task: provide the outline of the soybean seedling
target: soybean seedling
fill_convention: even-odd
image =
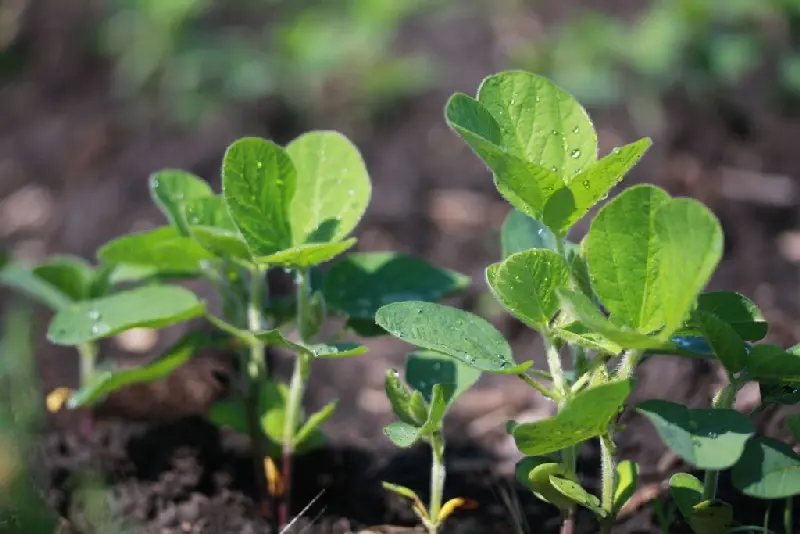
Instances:
[[[233,143],[225,152],[222,168],[222,193],[217,195],[206,181],[185,171],[166,169],[150,176],[151,197],[169,221],[167,225],[113,239],[98,251],[100,261],[125,271],[130,279],[200,278],[210,282],[219,294],[220,312],[216,315],[190,291],[173,285],[146,285],[121,293],[80,303],[59,311],[49,326],[49,339],[57,344],[75,345],[104,338],[141,325],[157,329],[203,315],[220,331],[210,340],[196,333],[180,341],[163,357],[141,368],[106,373],[101,381],[76,393],[74,405],[95,403],[109,393],[138,379],[154,380],[168,375],[201,345],[220,341],[238,347],[241,376],[231,381],[231,399],[222,399],[212,405],[208,416],[213,422],[251,435],[253,463],[260,489],[262,509],[267,512],[269,494],[279,497],[277,522],[285,526],[289,515],[292,457],[325,443],[320,426],[335,413],[335,400],[306,418],[301,405],[313,359],[358,356],[367,350],[358,343],[342,342],[340,336],[352,330],[362,335],[382,335],[372,319],[379,305],[405,298],[437,300],[464,287],[470,281],[462,275],[435,267],[411,256],[387,252],[349,254],[327,270],[322,266],[355,246],[356,238],[349,236],[363,215],[371,194],[370,178],[357,148],[345,137],[331,130],[305,133],[284,147],[262,138],[244,138]],[[288,386],[269,375],[264,355],[266,347],[285,349],[296,354],[293,376]],[[270,296],[265,280],[270,269],[281,269],[294,275],[295,293],[287,297]],[[341,315],[345,329],[332,335],[329,343],[317,343],[327,318]],[[273,459],[281,459],[282,473],[277,470]]]
[[[750,304],[729,293],[702,293],[722,256],[723,234],[718,220],[696,199],[675,198],[653,185],[633,185],[600,209],[591,222],[588,234],[579,244],[567,240],[569,229],[603,199],[644,154],[651,141],[644,139],[619,148],[598,160],[596,134],[587,113],[571,96],[544,78],[524,72],[504,72],[484,79],[476,99],[459,93],[447,102],[446,121],[491,169],[497,189],[514,207],[502,229],[503,260],[486,268],[486,280],[493,295],[509,312],[542,335],[548,370],[531,373],[532,362],[517,363],[506,340],[492,325],[471,313],[432,303],[410,302],[388,304],[377,311],[376,322],[398,338],[486,372],[515,375],[557,405],[556,416],[533,422],[508,422],[507,427],[525,458],[517,466],[517,478],[537,495],[562,511],[562,533],[574,532],[577,508],[589,509],[597,518],[602,532],[610,532],[616,515],[636,489],[637,467],[628,461],[617,464],[615,449],[618,415],[632,389],[634,371],[644,357],[657,352],[699,357],[715,355],[713,333],[697,326],[697,317],[712,316],[710,328],[761,326],[761,320]],[[590,439],[599,440],[602,456],[602,487],[599,499],[581,486],[576,471],[577,446]],[[726,523],[715,504],[703,510],[704,525]],[[716,422],[741,437],[740,420],[726,413],[727,420]],[[564,371],[561,351],[568,347],[572,356],[572,370]],[[720,302],[740,301],[736,311]],[[720,444],[719,435],[709,435],[710,443]],[[697,433],[687,435],[688,443],[696,443]],[[550,385],[533,378],[544,377]]]
[[[462,498],[454,498],[442,504],[446,472],[444,459],[445,443],[443,432],[444,417],[458,397],[478,380],[480,372],[473,368],[442,356],[434,352],[418,351],[408,355],[405,368],[406,384],[401,380],[398,372],[394,369],[386,373],[385,389],[395,414],[399,420],[386,427],[384,431],[394,444],[402,448],[408,448],[421,441],[431,446],[432,456],[429,505],[427,509],[420,498],[412,489],[390,483],[384,483],[385,488],[410,500],[414,511],[430,534],[435,534],[443,522],[457,509],[474,507],[476,503]]]

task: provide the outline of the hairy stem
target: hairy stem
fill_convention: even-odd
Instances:
[[[85,386],[94,374],[98,350],[97,344],[93,342],[81,343],[77,348],[80,360],[80,381],[79,383],[81,387]]]
[[[432,453],[431,479],[429,509],[429,519],[428,530],[429,534],[436,534],[439,525],[438,519],[442,504],[444,486],[446,473],[444,463],[444,451],[445,443],[441,432],[437,431],[432,436],[430,442]]]
[[[609,518],[613,510],[613,500],[616,483],[615,479],[616,471],[614,447],[609,434],[600,436],[602,488],[601,502],[602,508],[609,512]]]
[[[624,355],[621,363],[618,369],[618,377],[624,380],[632,377],[636,369],[638,363],[644,351],[637,349],[631,349]]]
[[[279,509],[279,522],[281,526],[287,525],[289,518],[289,508],[291,500],[291,488],[292,466],[294,451],[294,439],[298,424],[299,414],[311,363],[310,357],[305,354],[297,354],[288,395],[285,417],[282,450],[282,473],[284,481],[284,492]],[[305,342],[302,325],[305,323],[307,315],[310,311],[310,298],[307,271],[298,270],[296,280],[297,302],[297,312],[296,323],[301,341]]]
[[[556,391],[562,399],[566,399],[568,393],[565,382],[561,360],[561,357],[558,350],[552,341],[552,340],[545,336],[543,336],[543,341],[545,348],[548,366],[553,380],[553,384]]]
[[[555,401],[558,397],[545,387],[525,373],[521,373],[517,376],[521,379],[527,384],[536,390],[545,397]]]
[[[266,446],[260,422],[260,402],[262,382],[266,374],[264,358],[264,344],[253,337],[249,344],[249,356],[246,361],[246,397],[245,401],[248,423],[248,427],[252,443],[252,459],[256,475],[262,513],[267,513],[268,509],[267,474],[265,470]],[[255,332],[262,330],[262,315],[261,304],[265,288],[263,277],[265,272],[260,268],[252,268],[250,275],[250,287],[247,313],[248,331]]]

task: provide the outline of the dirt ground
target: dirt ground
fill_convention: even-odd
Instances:
[[[0,237],[21,256],[36,260],[50,253],[70,253],[92,258],[96,247],[120,233],[161,224],[161,217],[148,198],[147,174],[165,166],[193,171],[219,189],[219,167],[224,147],[241,135],[262,135],[282,143],[310,128],[341,128],[362,148],[376,192],[358,232],[360,250],[394,249],[410,252],[473,277],[470,291],[449,301],[470,310],[484,306],[483,268],[498,257],[498,231],[508,208],[494,189],[488,172],[443,122],[443,104],[454,91],[473,93],[483,77],[504,68],[496,21],[489,16],[414,23],[406,29],[402,46],[430,50],[443,66],[438,86],[381,114],[371,126],[354,128],[334,112],[304,123],[277,102],[265,102],[186,131],[151,121],[133,120],[109,95],[108,67],[70,44],[83,29],[82,9],[56,0],[41,0],[25,25],[24,38],[37,52],[27,72],[0,87]],[[665,98],[667,123],[657,132],[636,132],[624,110],[593,110],[603,154],[644,134],[653,137],[654,145],[626,183],[652,182],[675,194],[698,197],[720,217],[726,236],[725,257],[711,287],[745,292],[759,304],[772,326],[768,340],[786,346],[800,341],[797,264],[800,260],[800,231],[797,225],[800,121],[797,111],[770,99],[770,72],[764,71],[704,107],[692,104],[678,91]],[[83,522],[72,476],[89,467],[110,487],[109,502],[118,518],[143,525],[146,533],[270,533],[256,509],[246,439],[212,427],[199,415],[216,394],[212,356],[195,359],[167,382],[128,392],[106,408],[89,441],[77,435],[70,415],[55,416],[41,442],[41,477],[47,499],[78,533]],[[345,362],[319,362],[314,368],[306,400],[309,410],[340,398],[339,411],[325,428],[331,446],[298,461],[295,496],[296,512],[322,492],[294,532],[343,533],[380,525],[414,525],[414,517],[405,503],[381,490],[381,479],[408,486],[427,496],[427,450],[396,451],[381,430],[393,418],[382,392],[385,369],[401,366],[407,347],[391,339],[368,339],[369,355]],[[458,533],[517,532],[510,507],[518,507],[530,533],[556,532],[553,511],[514,485],[508,475],[518,457],[502,425],[506,419],[526,420],[549,414],[550,407],[524,385],[503,377],[485,377],[461,399],[447,425],[447,495],[477,499],[480,509],[456,514],[445,530]],[[707,405],[724,378],[709,362],[656,357],[641,368],[632,402],[654,396],[698,406]],[[661,484],[683,465],[670,456],[648,423],[633,414],[625,414],[626,430],[620,437],[620,455],[641,462],[643,503],[657,495]],[[43,390],[77,382],[76,358],[71,351],[47,345],[41,323],[36,345]],[[511,339],[517,359],[542,360],[538,337],[502,313],[493,322]],[[171,331],[144,349],[108,342],[103,354],[129,362],[145,361],[179,334]],[[621,533],[658,533],[649,506],[642,504],[613,531]],[[734,503],[740,521],[760,522],[762,509],[748,508],[722,478],[722,494]],[[597,484],[598,452],[587,444],[578,463],[589,487]],[[783,437],[780,413],[768,413],[762,422],[766,432]],[[757,402],[757,391],[744,390],[737,401],[742,408]],[[277,356],[277,374],[288,377],[291,360]],[[560,15],[560,9],[542,11],[540,24]]]

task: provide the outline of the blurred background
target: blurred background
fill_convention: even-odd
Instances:
[[[711,285],[751,295],[772,324],[769,341],[787,345],[800,341],[798,266],[800,257],[800,0],[255,0],[0,0],[0,245],[18,259],[37,261],[53,253],[77,254],[93,260],[95,248],[119,234],[162,224],[162,218],[148,197],[147,175],[165,167],[187,169],[207,179],[219,191],[221,157],[226,146],[240,136],[263,136],[284,144],[307,129],[340,129],[362,149],[375,191],[367,215],[357,231],[360,250],[394,249],[411,252],[474,277],[471,290],[455,302],[489,317],[513,340],[518,359],[534,357],[536,339],[486,298],[482,270],[499,256],[498,232],[508,209],[495,190],[489,173],[442,119],[446,99],[456,90],[474,95],[482,78],[499,70],[524,69],[549,76],[587,106],[599,133],[601,155],[645,135],[655,143],[625,183],[648,182],[703,201],[719,216],[726,234],[725,260]],[[47,345],[40,320],[32,334],[43,390],[77,381],[76,359],[72,352]],[[378,390],[387,362],[403,357],[389,341],[376,341],[369,361]],[[147,358],[161,339],[116,343],[115,353]],[[336,389],[335,385],[319,394],[326,400]]]

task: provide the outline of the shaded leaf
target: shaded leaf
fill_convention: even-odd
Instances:
[[[518,365],[514,362],[510,347],[502,334],[484,319],[462,310],[433,303],[409,301],[390,304],[379,309],[376,315],[376,322],[394,336],[413,345],[438,352],[456,359],[483,371],[519,374],[533,362]]]
[[[310,416],[306,420],[295,434],[293,438],[293,448],[302,450],[303,445],[312,437],[314,433],[319,432],[321,426],[332,417],[338,404],[338,401],[331,401],[322,408]]]
[[[741,457],[731,470],[732,484],[740,491],[746,495],[761,499],[780,499],[800,494],[800,456],[788,445],[775,439],[763,436],[754,436],[747,444]]]
[[[57,289],[74,301],[90,298],[95,275],[95,271],[87,261],[76,256],[69,256],[57,255],[47,259],[33,268],[33,273],[38,277]]]
[[[186,201],[185,206],[188,227],[191,237],[207,250],[212,253],[223,258],[235,258],[243,260],[250,260],[250,253],[242,236],[229,213],[226,202],[221,196],[210,195]]]
[[[697,310],[693,315],[693,322],[699,326],[705,338],[709,343],[717,358],[730,373],[737,373],[745,367],[747,356],[747,350],[743,340],[729,324],[714,315]]]
[[[295,194],[296,182],[296,171],[291,159],[284,149],[266,139],[254,138],[243,138],[230,145],[224,156],[222,172],[222,182],[223,196],[236,225],[254,256],[268,256],[292,247],[292,233],[289,220],[291,202]]]
[[[636,410],[646,416],[654,425],[659,435],[667,446],[687,462],[700,469],[721,470],[732,466],[739,460],[747,442],[755,434],[755,428],[747,417],[734,409],[690,409],[682,405],[659,399],[651,399],[637,405]]]
[[[430,402],[434,384],[452,385],[451,394],[446,400],[449,408],[456,401],[458,397],[475,384],[480,377],[481,373],[478,369],[436,352],[430,351],[416,351],[407,355],[405,373],[406,379],[411,387],[420,392],[425,400]]]
[[[800,355],[785,350],[778,346],[767,344],[761,344],[752,347],[748,353],[746,369],[748,378],[761,381],[789,384],[795,384],[800,383]]]
[[[762,313],[756,304],[743,295],[733,292],[715,292],[701,293],[697,300],[697,309],[714,315],[727,323],[746,341],[757,341],[762,339],[767,335],[768,325]]]
[[[731,505],[722,501],[717,500],[715,501],[704,501],[696,504],[693,508],[691,517],[689,521],[690,525],[696,534],[727,534],[733,521],[733,510]]]
[[[329,308],[336,310],[354,319],[374,321],[376,313],[382,305],[412,300],[425,301],[436,301],[468,286],[470,279],[458,273],[436,267],[421,259],[408,255],[392,252],[367,252],[363,253],[352,253],[332,266],[325,279],[324,295]]]
[[[371,185],[365,164],[357,148],[342,134],[332,131],[315,131],[300,136],[290,143],[286,149],[297,171],[297,189],[291,204],[290,217],[294,245],[313,243],[335,242],[344,238],[356,227],[367,207],[371,193]]]
[[[29,297],[55,311],[66,308],[73,303],[70,297],[41,278],[35,275],[32,270],[14,263],[9,263],[0,270],[0,283],[21,292]]]
[[[555,488],[551,481],[551,477],[556,477],[577,481],[576,475],[570,472],[561,464],[546,456],[533,456],[524,458],[517,463],[515,469],[515,478],[523,485],[531,490],[538,498],[555,506],[561,510],[568,510],[574,506],[573,501]]]
[[[156,229],[123,236],[109,242],[99,249],[97,253],[99,259],[108,263],[120,263],[134,266],[151,267],[159,270],[169,270],[179,272],[197,272],[201,270],[202,262],[210,261],[215,259],[214,255],[206,250],[191,238],[182,236],[175,227],[165,226]]]
[[[557,239],[550,229],[543,223],[516,209],[512,209],[507,216],[501,230],[501,242],[503,259],[515,253],[533,249],[542,249],[557,250]]]
[[[207,182],[192,174],[181,170],[165,169],[149,175],[149,186],[152,199],[165,215],[170,222],[177,228],[179,235],[189,236],[189,229],[184,209],[185,203],[194,199],[213,195],[213,191]]]
[[[696,477],[686,473],[677,473],[671,477],[669,482],[673,498],[684,518],[688,521],[691,517],[694,506],[702,502],[704,490],[703,485]]]
[[[513,430],[513,436],[518,449],[526,455],[541,455],[551,453],[601,435],[607,432],[609,423],[618,414],[630,392],[632,384],[630,380],[618,380],[595,386],[577,393],[560,412],[554,416],[530,423],[518,423]]]
[[[193,292],[177,286],[149,286],[125,291],[105,297],[79,302],[62,309],[54,316],[48,328],[47,339],[57,345],[76,345],[114,335],[125,330],[138,327],[161,328],[199,316],[204,312],[204,305]]]

